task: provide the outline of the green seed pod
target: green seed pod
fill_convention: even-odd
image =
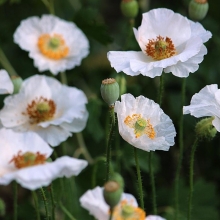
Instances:
[[[188,12],[189,10],[189,15],[190,19],[197,21],[204,19],[207,13],[209,8],[209,4],[208,4],[207,0],[191,0],[190,4],[189,2]]]
[[[124,75],[123,73],[123,75],[117,74],[116,79],[117,83],[118,82],[120,89],[120,95],[125,94],[127,89],[126,88],[126,79]]]
[[[197,136],[202,139],[206,139],[210,140],[214,138],[217,132],[217,131],[213,125],[212,126],[212,122],[214,118],[215,117],[208,117],[210,118],[206,118],[201,120],[196,124],[195,131]]]
[[[119,98],[119,86],[115,79],[111,78],[103,80],[101,86],[100,91],[101,89],[101,95],[104,101],[110,106],[114,105],[115,101]]]
[[[21,77],[19,76],[12,76],[11,79],[14,86],[14,89],[13,94],[17,94],[19,91],[23,81]]]
[[[121,3],[121,10],[123,15],[128,18],[135,18],[137,16],[139,8],[138,3],[136,0],[122,0]]]
[[[122,176],[118,173],[114,172],[115,173],[111,173],[109,179],[109,181],[114,181],[118,183],[123,190],[124,188],[124,180]]]
[[[117,182],[113,181],[107,181],[109,182],[105,183],[104,187],[103,194],[105,201],[110,207],[112,209],[118,204],[121,198],[123,191],[123,190]]]

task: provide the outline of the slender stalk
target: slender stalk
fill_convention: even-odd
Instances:
[[[110,211],[109,220],[112,220],[113,214],[113,209],[110,209]]]
[[[14,212],[13,219],[16,220],[17,220],[17,202],[18,198],[17,191],[17,184],[14,180],[13,184],[13,188],[14,198],[14,202],[13,200],[14,204],[13,203],[14,206]]]
[[[53,0],[42,0],[42,1],[47,8],[50,13],[51,14],[55,14],[54,5],[54,4]]]
[[[35,191],[32,191],[32,196],[34,200],[35,211],[36,211],[37,220],[40,220],[40,214],[39,210],[38,199],[37,195]]]
[[[63,84],[67,85],[68,84],[67,77],[65,72],[61,72],[60,74],[61,78],[62,85]]]
[[[63,202],[59,202],[59,205],[61,209],[69,218],[69,219],[74,220],[76,220],[72,215],[66,208],[62,203]]]
[[[175,180],[175,190],[174,194],[175,206],[175,213],[174,220],[178,220],[179,218],[179,183],[181,167],[182,167],[183,153],[183,117],[182,107],[184,106],[185,100],[185,94],[186,82],[186,78],[183,78],[182,80],[181,97],[181,109],[179,121],[179,155],[178,160],[176,173]]]
[[[51,184],[49,188],[50,195],[52,204],[52,220],[55,220],[55,212],[56,204],[54,196],[53,186],[51,182]]]
[[[114,128],[115,124],[115,119],[114,106],[110,106],[109,109],[110,116],[111,122],[110,129],[107,141],[106,156],[106,182],[108,181],[110,172],[111,155],[111,143],[113,139]]]
[[[193,145],[191,150],[190,161],[189,179],[189,184],[190,188],[189,190],[188,207],[188,211],[187,220],[190,220],[191,219],[192,205],[193,188],[193,183],[194,167],[194,159],[196,148],[198,144],[198,139],[196,136],[196,138]]]
[[[138,181],[139,194],[140,202],[140,206],[144,211],[144,206],[143,191],[142,184],[141,173],[138,159],[137,150],[135,147],[133,147],[134,151],[134,157],[136,165],[136,169]]]
[[[160,77],[160,84],[159,93],[158,100],[160,107],[162,104],[162,102],[164,90],[164,75],[163,73]]]
[[[40,188],[41,195],[44,203],[46,216],[46,219],[49,220],[49,215],[48,208],[47,199],[43,188]]]
[[[152,197],[153,211],[154,215],[157,215],[157,209],[156,194],[156,189],[155,184],[154,173],[152,164],[153,162],[152,157],[153,159],[153,152],[150,152],[149,155],[149,166],[150,178],[152,190]]]

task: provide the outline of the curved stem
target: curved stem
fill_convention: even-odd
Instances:
[[[162,73],[162,75],[160,77],[160,86],[159,90],[158,103],[161,107],[162,103],[162,102],[164,90],[164,73]]]
[[[65,72],[61,72],[60,75],[62,84],[68,85],[66,84],[68,84],[67,77]]]
[[[47,188],[49,188],[50,195],[52,204],[52,220],[55,220],[55,213],[56,203],[54,198],[54,194],[52,182],[51,185]]]
[[[76,220],[72,215],[60,201],[59,204],[59,205],[62,211],[68,216],[70,220]]]
[[[150,152],[149,155],[149,166],[150,178],[152,190],[152,195],[153,211],[154,215],[158,214],[157,213],[157,209],[156,194],[156,189],[155,184],[154,173],[152,165],[153,161],[152,159],[153,157],[153,152]]]
[[[142,184],[141,173],[138,159],[137,150],[135,147],[133,147],[134,151],[134,157],[136,165],[136,169],[138,181],[139,194],[140,202],[140,206],[144,211],[144,206],[143,191]]]
[[[55,14],[54,5],[54,4],[53,0],[42,0],[42,1],[47,8],[50,13],[51,14]]]
[[[110,209],[110,211],[109,220],[112,220],[113,214],[113,209]]]
[[[37,220],[40,220],[40,215],[39,208],[38,199],[37,195],[35,191],[32,191],[32,195],[34,200],[35,209],[37,218]]]
[[[190,159],[190,163],[189,180],[189,185],[190,187],[189,192],[188,207],[188,211],[187,220],[190,220],[191,218],[192,204],[193,188],[193,182],[194,166],[194,159],[196,148],[198,144],[198,139],[197,136],[192,147],[191,152]]]
[[[175,197],[174,195],[175,203],[175,215],[174,219],[177,220],[179,219],[178,214],[179,216],[179,185],[180,173],[182,165],[183,155],[183,116],[182,107],[184,106],[185,100],[185,94],[186,82],[186,78],[183,78],[182,80],[181,97],[181,109],[179,121],[179,156],[177,166],[175,181]]]
[[[40,190],[44,204],[45,207],[46,219],[49,220],[49,215],[48,208],[47,199],[43,188],[40,188]]]
[[[13,214],[14,218],[12,219],[17,220],[17,198],[18,200],[17,191],[17,184],[14,180],[13,184],[13,188],[14,198],[14,216]]]

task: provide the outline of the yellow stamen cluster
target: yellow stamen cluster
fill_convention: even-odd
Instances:
[[[151,123],[150,124],[150,119],[145,120],[147,119],[142,118],[141,114],[134,114],[130,116],[127,116],[124,121],[125,124],[129,127],[134,129],[134,133],[136,138],[138,138],[143,135],[145,134],[146,135],[151,139],[154,139],[156,135],[156,133]]]
[[[166,38],[159,36],[158,35],[156,39],[150,39],[147,45],[146,44],[146,49],[145,51],[147,55],[152,57],[155,60],[160,60],[168,58],[176,54],[176,50],[174,45],[171,39],[167,37]]]
[[[15,167],[19,169],[22,168],[36,165],[43,164],[45,163],[46,159],[46,155],[42,154],[41,155],[38,151],[37,153],[27,152],[23,154],[22,154],[20,150],[17,155],[12,158],[9,162],[10,163],[14,163]]]
[[[21,114],[28,115],[31,124],[35,124],[53,119],[56,109],[56,105],[53,100],[49,100],[45,98],[41,97],[34,100],[29,104],[28,105],[25,112]]]
[[[37,44],[40,51],[43,55],[51,59],[55,60],[59,60],[66,57],[69,53],[69,49],[66,45],[65,41],[62,37],[62,36],[57,34],[53,34],[52,36],[48,34],[44,34],[39,37],[38,42]]]

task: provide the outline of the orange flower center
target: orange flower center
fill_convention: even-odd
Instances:
[[[65,41],[60,34],[53,34],[52,36],[48,34],[44,34],[39,37],[38,42],[37,44],[40,51],[43,55],[49,58],[54,60],[58,60],[66,57],[69,53],[69,49],[66,45]]]
[[[151,139],[154,139],[156,135],[156,133],[151,123],[150,124],[150,119],[145,120],[147,119],[142,118],[141,114],[134,114],[130,116],[127,116],[124,121],[125,124],[129,127],[134,129],[134,133],[136,138],[138,138],[143,135],[145,134],[146,135]]]
[[[140,208],[139,207],[135,207],[127,202],[126,200],[122,200],[119,205],[114,209],[113,216],[113,220],[145,220],[146,216],[145,212]]]
[[[150,39],[147,45],[146,44],[146,48],[145,52],[146,52],[148,56],[150,56],[155,60],[160,60],[168,58],[176,54],[176,50],[174,45],[171,39],[167,37],[166,38],[159,36],[158,35],[156,39]]]
[[[26,112],[21,114],[27,115],[29,116],[30,122],[31,124],[35,124],[46,121],[52,120],[54,116],[56,109],[56,105],[53,100],[49,100],[45,98],[41,97],[39,98],[37,98],[34,100],[29,104],[28,105],[26,109]]]
[[[36,165],[43,164],[44,164],[46,160],[46,156],[44,154],[40,154],[38,151],[37,153],[27,152],[23,154],[22,154],[20,150],[17,155],[12,158],[9,162],[10,163],[14,163],[15,167],[19,169],[22,168]]]

